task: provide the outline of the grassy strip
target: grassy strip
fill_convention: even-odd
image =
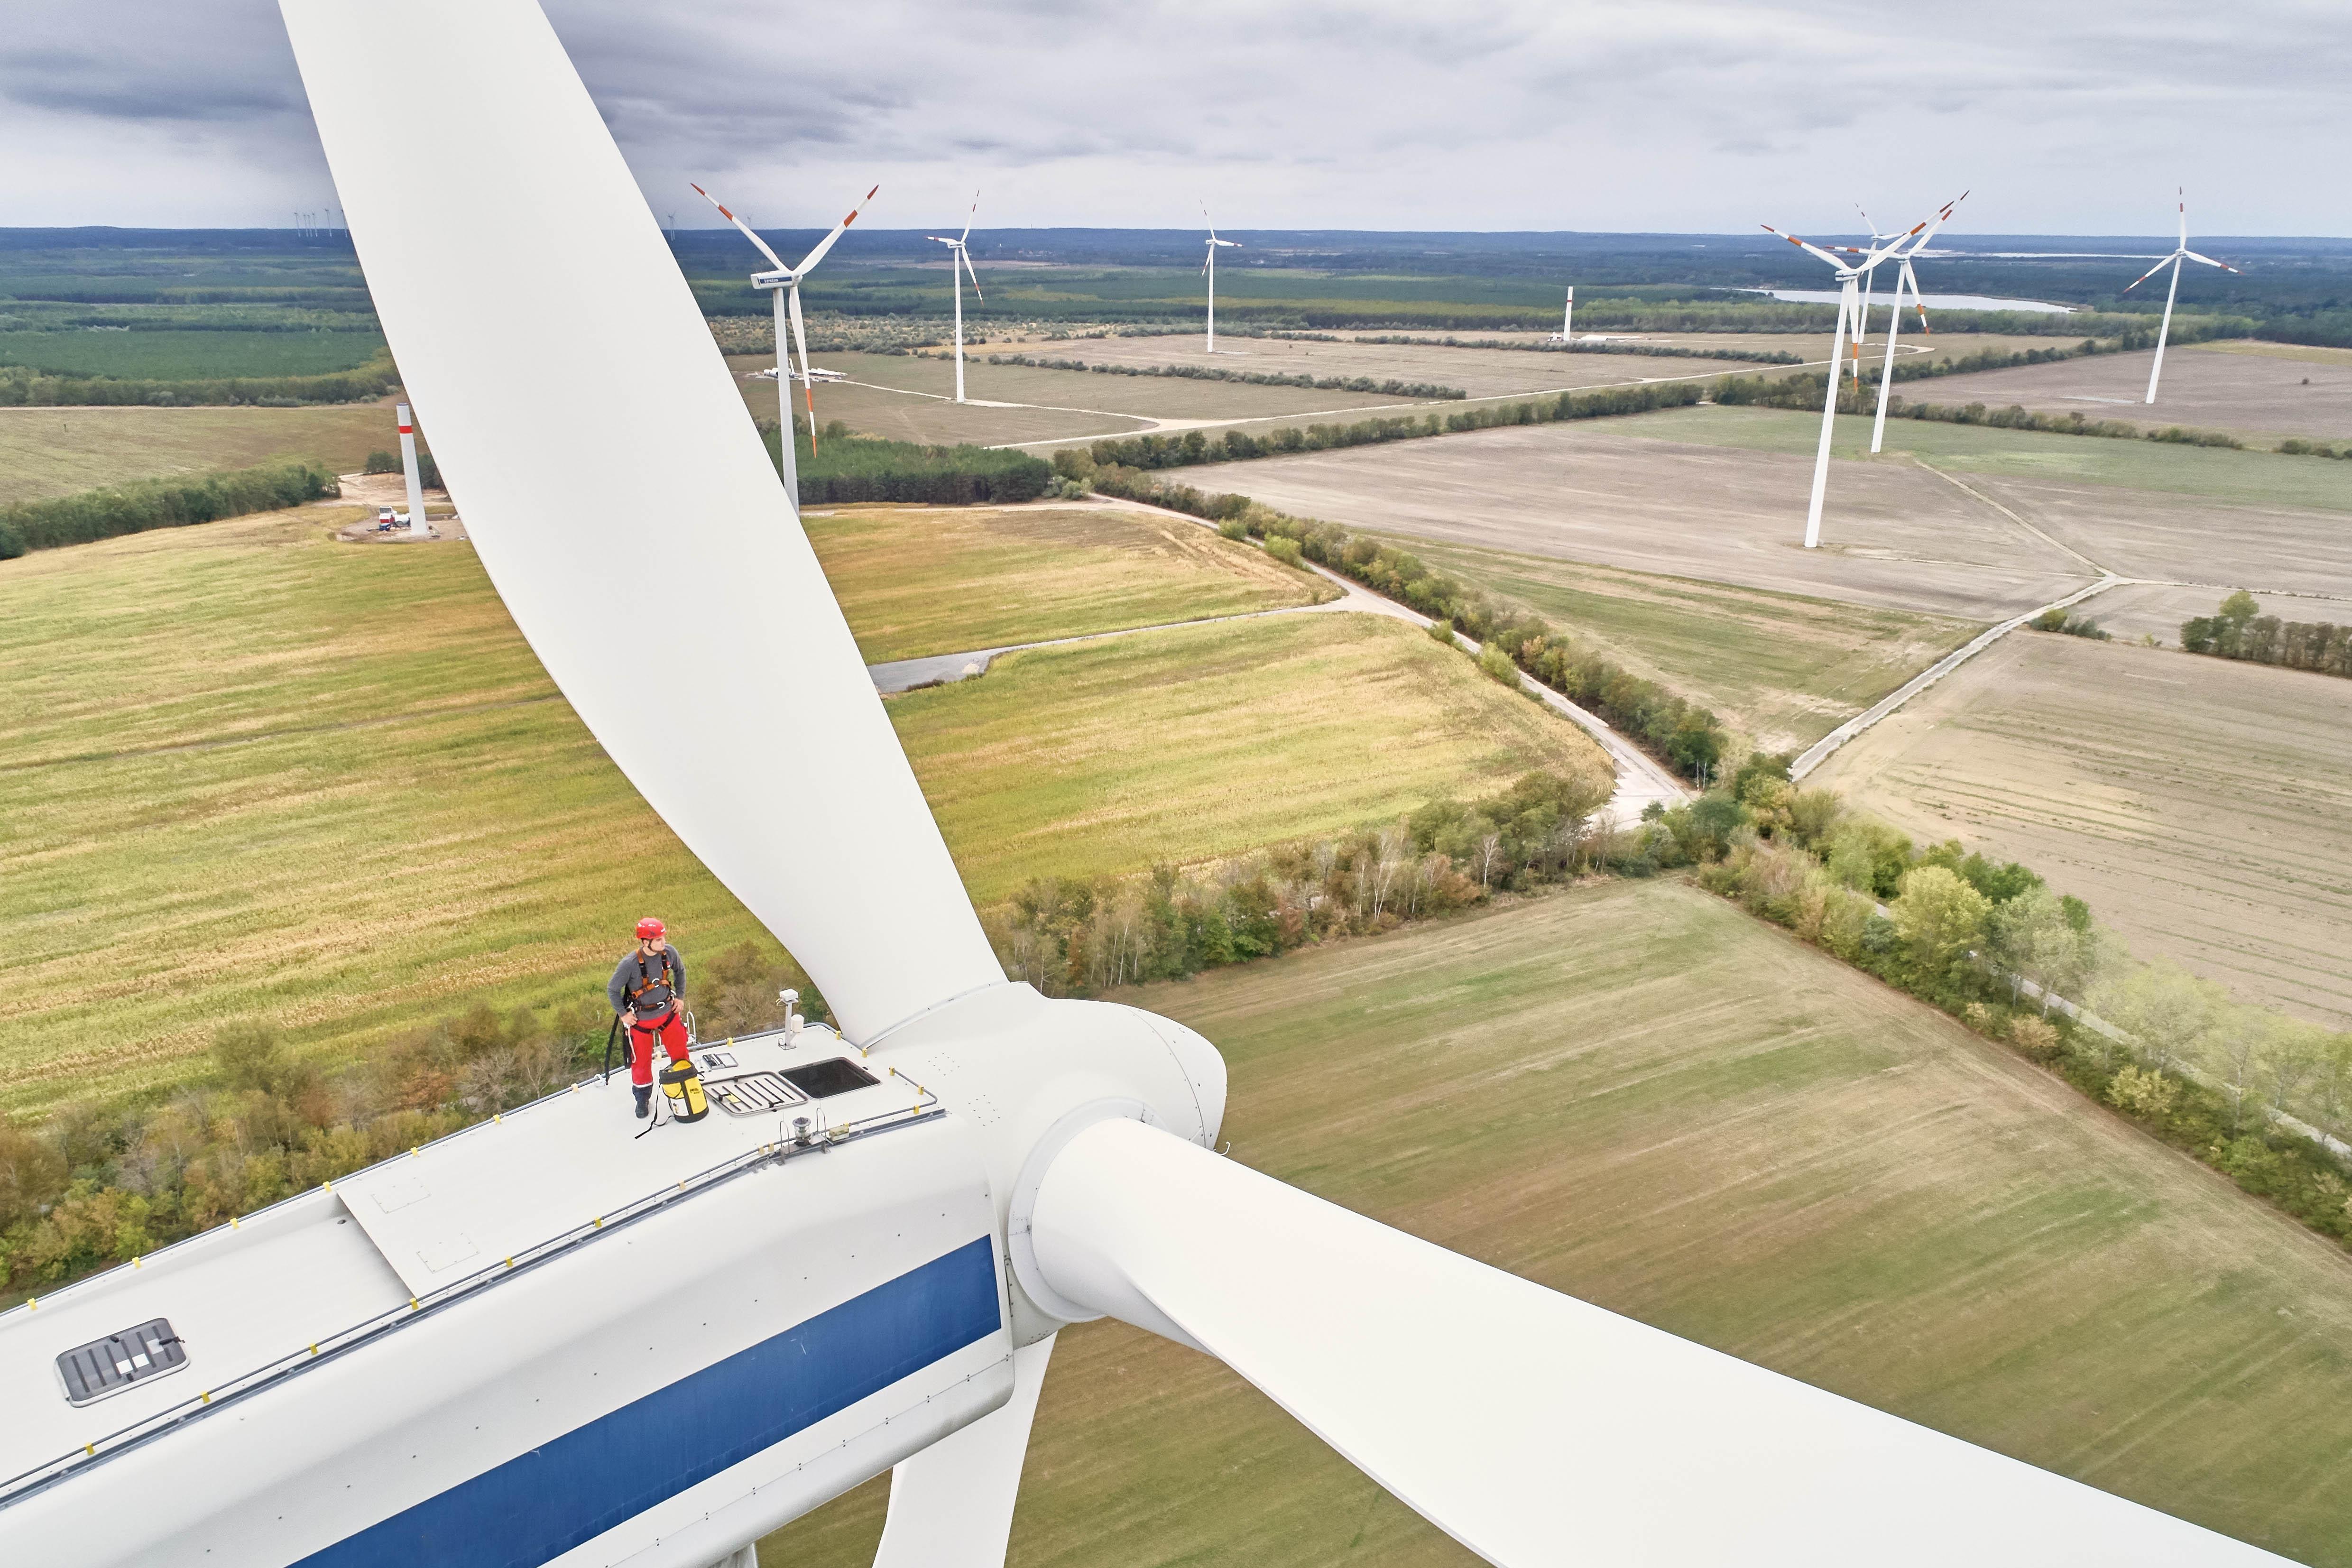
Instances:
[[[1429,567],[1415,555],[1335,524],[1291,517],[1237,494],[1211,495],[1115,466],[1097,467],[1088,455],[1066,449],[1055,458],[1058,472],[1106,493],[1166,507],[1216,522],[1231,537],[1259,537],[1279,560],[1310,560],[1337,571],[1476,640],[1542,683],[1593,711],[1678,769],[1703,773],[1721,759],[1727,743],[1717,715],[1627,670],[1532,614],[1510,611],[1480,590]]]
[[[400,384],[398,374],[388,353],[380,353],[357,370],[320,375],[163,380],[52,375],[23,367],[0,367],[0,406],[149,405],[154,406],[248,405],[280,407],[369,401],[381,396]]]
[[[856,435],[836,420],[814,447],[804,426],[795,426],[793,435],[800,503],[803,506],[870,502],[963,505],[1027,501],[1044,494],[1053,475],[1044,458],[1003,448],[925,446]],[[761,421],[760,430],[772,459],[782,468],[780,433],[774,422]]]
[[[295,460],[184,479],[157,479],[100,489],[71,496],[21,503],[0,510],[0,560],[21,556],[25,552],[87,542],[155,529],[209,522],[230,517],[277,510],[341,494],[336,476],[310,461]]]
[[[1300,374],[1235,371],[1228,368],[1176,364],[1152,366],[1099,363],[1067,358],[1057,359],[1013,353],[988,355],[988,363],[1133,376],[1170,377],[1364,393],[1419,399],[1460,400],[1467,397],[1466,390],[1431,384],[1389,380],[1377,382],[1369,377],[1319,377]]]
[[[1386,416],[1343,425],[1287,426],[1258,437],[1234,428],[1213,439],[1199,429],[1176,437],[1108,437],[1095,441],[1088,449],[1094,465],[1153,469],[1264,458],[1501,427],[1613,416],[1696,405],[1705,395],[1696,382],[1676,382],[1579,393],[1564,392],[1547,399],[1481,406],[1446,415]]]

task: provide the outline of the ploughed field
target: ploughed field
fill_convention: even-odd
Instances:
[[[1821,550],[1801,548],[1819,416],[1797,411],[1713,406],[1562,425],[1525,426],[1183,469],[1180,479],[1207,490],[1239,490],[1282,510],[1396,534],[1980,621],[2025,612],[2095,581],[2100,573],[2352,596],[2352,554],[2340,546],[2352,506],[2352,465],[2270,454],[1896,420],[1887,422],[1885,453],[1870,458],[1866,417],[1838,418]]]
[[[328,506],[131,536],[0,564],[0,757],[12,825],[0,851],[31,1009],[0,1048],[9,1109],[165,1085],[202,1068],[215,1030],[232,1020],[273,1019],[298,1049],[329,1059],[484,1001],[499,1008],[595,996],[632,920],[659,909],[690,959],[765,936],[647,809],[546,679],[465,543],[357,547],[330,542],[359,509]],[[1034,874],[1140,870],[1164,857],[1237,852],[1454,793],[1490,792],[1529,766],[1594,758],[1589,742],[1402,626],[1353,614],[1269,617],[1016,656],[983,679],[899,699],[891,708],[969,874],[994,898]],[[916,567],[855,541],[855,517],[830,521],[841,596],[897,637],[966,648],[1002,634],[1010,613],[1038,633],[1099,628],[1110,606],[1220,613],[1267,592],[1264,558],[1146,544],[1121,517],[1055,581],[1036,551],[1075,515],[1063,510],[1032,530],[950,524]],[[963,611],[909,624],[896,589],[910,568],[964,581]],[[692,614],[690,584],[663,612]]]
[[[2282,436],[2352,440],[2352,351],[2232,341],[2168,348],[2155,405],[2145,402],[2153,349],[1978,373],[1900,386],[1906,395],[1922,401],[1959,404],[1980,401],[1995,407],[2017,405],[2039,411],[2126,421],[2147,429],[2179,425],[2276,441]]]
[[[1399,539],[1429,563],[1534,612],[1625,666],[1714,710],[1746,743],[1769,752],[1802,749],[1984,628],[1979,622],[1879,608],[1502,551]]]
[[[2083,897],[2144,957],[2169,955],[2252,1001],[2282,1005],[2338,1028],[2352,1021],[2352,681],[2325,675],[2044,634],[2019,633],[1973,660],[1834,754],[1811,778],[1923,839],[1958,838],[2000,859],[2021,858],[2062,889]],[[2264,606],[2296,613],[2288,600]]]
[[[236,407],[0,407],[0,506],[58,497],[105,485],[299,458],[318,461],[338,473],[358,471],[372,451],[398,449],[394,408],[387,403],[290,408]]]
[[[2352,1503],[2339,1479],[2352,1432],[2352,1260],[1997,1046],[1779,931],[1677,882],[1600,884],[1442,923],[1122,994],[1203,1032],[1227,1058],[1232,1156],[1349,1207],[1649,1323],[2317,1565],[2352,1564]],[[1007,1560],[1017,1568],[1155,1563],[1468,1564],[1474,1561],[1219,1363],[1108,1320],[1064,1331],[1046,1377]],[[887,1481],[842,1499],[762,1542],[763,1562],[827,1568],[870,1563]],[[1581,1495],[1560,1477],[1562,1519],[1623,1500]]]

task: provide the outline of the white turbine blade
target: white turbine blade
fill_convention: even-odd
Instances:
[[[977,206],[981,193],[977,188],[965,227],[958,242],[960,246],[968,240],[973,223],[976,219]]]
[[[1108,1121],[1082,1131],[1055,1158],[1035,1197],[1031,1240],[1045,1285],[1072,1301],[1201,1348],[1227,1363],[1385,1488],[1472,1551],[1506,1568],[1575,1564],[1630,1568],[2127,1568],[2281,1564],[2273,1555],[1563,1296],[1332,1205],[1139,1121]]]
[[[804,276],[817,265],[856,219],[862,211],[878,191],[877,183],[805,257],[795,272],[795,276]]]
[[[2184,252],[2178,251],[2163,258],[2126,287],[2124,292],[2127,292],[2150,278],[2168,265],[2173,264]]]
[[[690,186],[752,242],[777,269],[782,269],[784,264],[761,237],[743,220],[699,185],[689,182]]]
[[[1923,334],[1932,335],[1932,331],[1912,266],[1910,258],[1906,255],[1902,263],[1901,282],[1908,287],[1918,316]],[[1891,365],[1888,373],[1891,379]]]
[[[2185,211],[2185,188],[2177,188],[2177,202],[2179,226],[2179,248],[2186,250],[2187,229]]]
[[[841,615],[695,300],[616,147],[545,17],[528,0],[415,0],[394,27],[347,0],[283,0],[283,11],[378,313],[485,568],[533,649],[587,727],[672,831],[800,960],[854,1040],[958,994],[1003,978]],[[554,231],[575,242],[562,267],[543,267],[536,237]],[[516,313],[508,279],[529,272],[540,291],[533,310]],[[615,576],[616,562],[658,563],[636,587]],[[422,91],[418,113],[383,112]]]
[[[817,444],[817,427],[814,406],[814,377],[806,342],[798,285],[795,281],[788,289],[788,312],[801,364],[808,426],[814,453]]]
[[[971,262],[967,247],[959,246],[955,253],[956,257],[961,259],[966,274],[970,279],[975,293],[976,300],[984,300],[976,273]]]
[[[1014,1390],[1007,1405],[899,1463],[893,1471],[886,1525],[874,1562],[875,1568],[1003,1568],[1031,1428],[1055,1337],[1049,1337],[1014,1351]]]
[[[2184,249],[2180,254],[2188,259],[2196,261],[2234,273],[2241,273],[2238,268],[2190,250]]]
[[[1834,267],[1843,271],[1849,265],[1829,251],[1792,235],[1786,234],[1767,224],[1759,226]]]

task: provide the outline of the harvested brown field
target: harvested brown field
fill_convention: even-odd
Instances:
[[[2340,1027],[2352,1018],[2352,680],[2074,637],[2021,632],[1997,646],[1832,756],[1813,778],[1923,839],[1952,838],[2035,868],[2059,889],[2083,897],[2145,957],[2168,955],[2257,1002],[2283,1005]]]
[[[1983,629],[1982,624],[1555,559],[1408,539],[1402,542],[1432,564],[1535,612],[1643,677],[1711,710],[1734,731],[1734,756],[1752,746],[1769,752],[1801,750]]]
[[[2125,421],[2150,429],[2179,425],[2273,441],[2282,437],[2352,439],[2352,353],[2285,345],[2227,343],[2168,348],[2156,405],[2144,403],[2153,350],[1969,374],[1899,386],[1916,400],[1959,405],[1974,402]]]
[[[2339,1252],[2047,1076],[1921,1005],[1685,886],[1661,881],[1570,889],[1525,905],[1124,994],[1203,1032],[1230,1063],[1232,1156],[1334,1201],[1618,1311],[2326,1568],[2352,1563],[2352,1495],[2339,1482],[2352,1417],[2352,1264]],[[1045,1384],[1007,1560],[1015,1568],[1245,1563],[1255,1568],[1468,1568],[1474,1561],[1217,1363],[1113,1321],[1065,1331]],[[871,1563],[885,1489],[877,1483],[763,1542],[769,1564],[834,1568]]]
[[[1374,531],[1987,622],[2049,602],[2094,579],[2083,563],[1911,462],[1834,464],[1822,549],[1801,549],[1811,456],[1727,447],[1709,440],[1717,423],[1743,421],[1758,411],[1708,408],[1681,412],[1708,417],[1668,423],[1660,415],[1501,429],[1182,470],[1182,481],[1210,490],[1237,490],[1287,511]]]
[[[1612,354],[1539,353],[1522,351],[1448,347],[1436,342],[1398,344],[1265,338],[1221,338],[1213,359],[1203,353],[1202,337],[1152,335],[1043,342],[1022,351],[1044,356],[1123,366],[1212,365],[1238,372],[1423,383],[1459,388],[1477,398],[1728,372],[1748,368],[1735,362]],[[1128,378],[1089,374],[1091,382],[1118,382]],[[1179,383],[1213,387],[1215,383]]]
[[[966,353],[966,405],[953,404],[953,361],[924,354],[887,355],[845,353],[814,356],[820,368],[843,370],[850,381],[817,386],[819,423],[837,418],[867,434],[929,443],[1019,444],[1066,437],[1131,434],[1156,426],[1307,415],[1350,417],[1357,409],[1396,405],[1399,398],[1368,394],[1168,377],[1131,377],[984,363],[991,347]],[[775,418],[777,392],[772,381],[744,379],[746,373],[772,364],[772,355],[736,355],[727,360],[756,418]]]

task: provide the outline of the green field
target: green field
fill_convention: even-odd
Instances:
[[[1805,747],[1983,628],[1977,623],[1493,550],[1401,538],[1398,542],[1434,565],[1527,608],[1606,651],[1626,666],[1715,710],[1745,741],[1769,752]]]
[[[132,536],[0,564],[0,744],[11,824],[0,855],[29,1008],[0,1050],[6,1110],[165,1085],[185,1076],[225,1021],[268,1016],[299,1048],[330,1060],[484,1000],[501,1007],[593,994],[626,922],[658,907],[692,954],[754,936],[757,926],[656,820],[552,689],[466,546],[340,547],[327,536],[355,511],[332,506]],[[1480,790],[1532,762],[1591,754],[1583,740],[1402,626],[1354,615],[1274,617],[1018,656],[983,680],[902,698],[891,706],[977,889],[992,899],[1034,873],[1141,869],[1164,856],[1234,850],[1387,812],[1443,790]],[[869,557],[877,576],[899,570],[887,553]]]
[[[234,407],[0,408],[0,506],[64,495],[109,484],[220,468],[243,468],[283,458],[314,458],[340,474],[357,471],[372,451],[397,449],[394,413],[389,403],[292,408]]]
[[[1472,663],[1397,620],[1341,612],[1147,633],[1097,644],[1035,650],[999,659],[984,679],[895,698],[891,714],[969,887],[983,903],[1006,897],[1035,875],[1086,878],[1158,862],[1193,862],[1395,816],[1443,793],[1491,791],[1534,767],[1607,769],[1599,751],[1581,732],[1534,703],[1475,675]]]
[[[2352,511],[2352,474],[2339,462],[2131,439],[2109,439],[1890,417],[1880,460],[1897,453],[1942,468],[2004,477],[2145,489],[2225,502]],[[1620,434],[1811,458],[1817,447],[1820,414],[1757,407],[1716,405],[1659,412],[1614,423]],[[1863,415],[1837,417],[1832,454],[1840,458],[1867,459],[1872,421]],[[1928,381],[1904,394],[1920,402],[1947,402]]]
[[[127,379],[190,380],[219,377],[268,377],[317,374],[355,369],[384,350],[384,338],[373,331],[327,331],[81,330],[0,332],[0,366],[25,366],[52,374]]]
[[[1233,1157],[1337,1202],[1633,1317],[2316,1564],[2352,1564],[2352,1497],[2340,1479],[2352,1443],[2352,1261],[2042,1074],[1923,1006],[1684,885],[1607,883],[1437,925],[1124,994],[1202,1031],[1226,1055]],[[1128,1563],[1467,1565],[1474,1560],[1327,1450],[1270,1402],[1205,1358],[1113,1322],[1065,1332],[1045,1387],[1008,1560],[1018,1568],[1121,1568]],[[819,1568],[869,1563],[885,1491],[877,1484],[764,1542],[765,1562]]]
[[[809,516],[808,533],[857,636],[862,656],[873,663],[1319,602],[1337,595],[1328,584],[1190,522],[1141,511],[1024,508],[1016,509],[884,509]]]

